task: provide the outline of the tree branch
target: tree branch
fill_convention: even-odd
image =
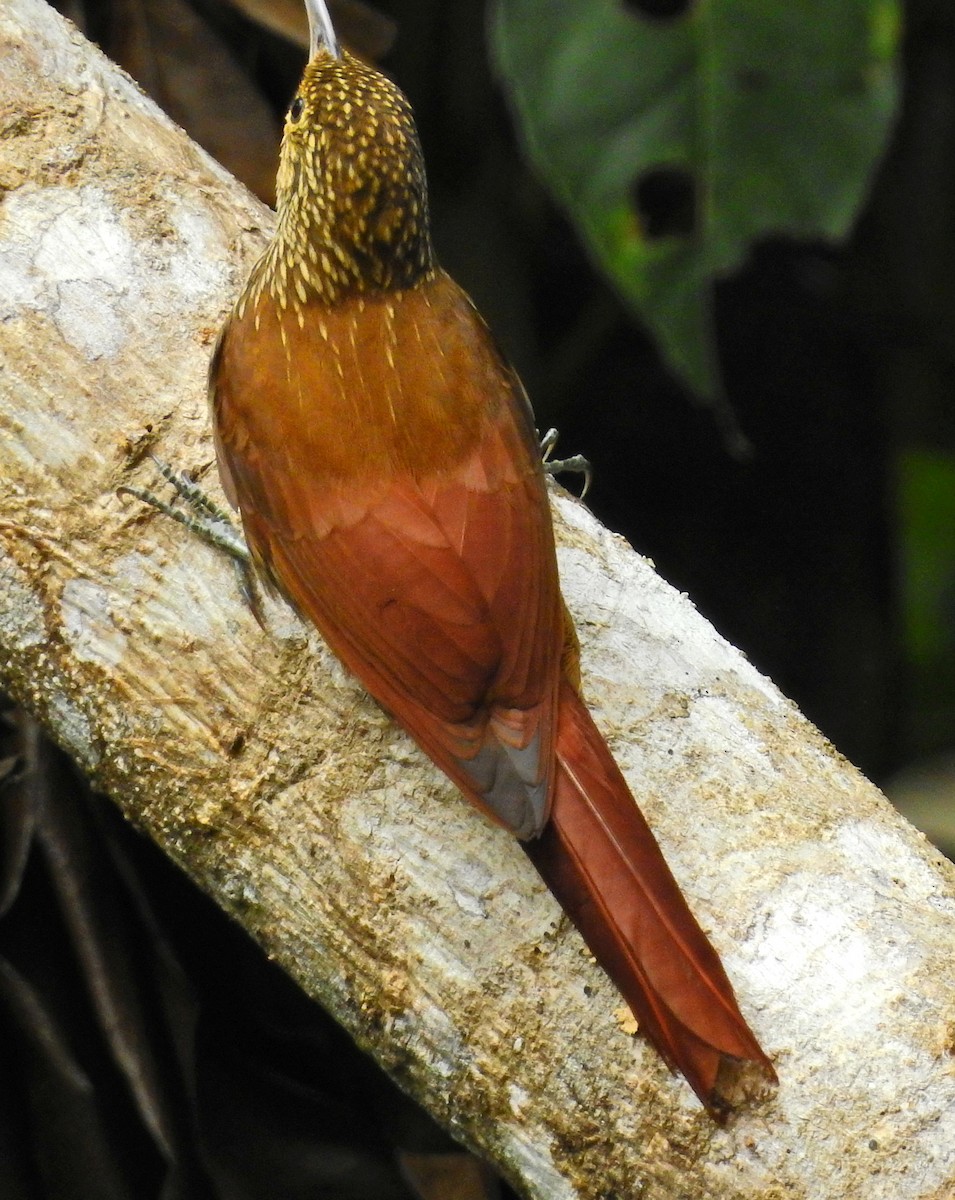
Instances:
[[[268,231],[272,217],[165,119],[134,86],[39,0],[4,0],[0,31],[0,683],[31,707],[106,792],[228,910],[414,1094],[464,1141],[485,1151],[531,1198],[610,1197],[947,1197],[955,1186],[953,871],[804,719],[639,558],[571,499],[555,494],[562,578],[582,636],[586,692],[699,917],[723,955],[745,1013],[780,1069],[779,1093],[752,1092],[727,1130],[714,1128],[688,1090],[619,1019],[620,1002],[511,839],[484,823],[280,605],[263,632],[243,604],[230,564],[172,523],[117,495],[118,485],[155,483],[147,449],[202,475],[213,461],[204,397],[206,365],[215,331]]]

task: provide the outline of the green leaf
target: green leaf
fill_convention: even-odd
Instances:
[[[895,55],[900,32],[897,0],[700,0],[666,21],[639,15],[639,6],[610,0],[497,0],[491,40],[498,68],[513,101],[533,163],[573,218],[598,262],[660,340],[675,369],[702,396],[719,393],[710,311],[713,281],[740,266],[753,240],[771,234],[839,238],[850,228],[886,141],[896,106]]]
[[[900,543],[902,605],[908,654],[916,669],[929,674],[937,680],[941,673],[951,682],[955,677],[955,663],[951,613],[955,591],[955,456],[941,452],[910,449],[902,455],[899,463],[897,485]]]

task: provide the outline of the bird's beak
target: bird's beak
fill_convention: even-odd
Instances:
[[[339,45],[325,0],[305,0],[310,32],[309,62],[313,60],[321,49],[337,59],[341,56]]]

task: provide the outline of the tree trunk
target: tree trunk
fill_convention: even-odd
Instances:
[[[272,217],[40,0],[3,0],[0,36],[0,684],[31,708],[92,777],[453,1133],[489,1156],[528,1197],[564,1198],[947,1197],[955,1192],[953,871],[765,680],[638,557],[566,495],[554,495],[563,585],[581,634],[586,693],[700,920],[723,955],[743,1010],[779,1069],[779,1091],[744,1082],[740,1110],[725,1130],[714,1127],[688,1089],[620,1019],[621,1003],[512,840],[473,811],[281,605],[269,605],[270,627],[262,630],[244,604],[230,563],[181,528],[116,492],[123,483],[154,484],[149,449],[216,486],[205,397],[205,369],[217,328],[271,227]]]

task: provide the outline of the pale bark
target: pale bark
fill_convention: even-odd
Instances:
[[[275,607],[275,627],[264,633],[244,606],[229,563],[174,524],[115,494],[121,483],[155,481],[145,447],[199,473],[213,461],[204,396],[206,363],[217,326],[268,230],[272,218],[39,0],[3,0],[0,28],[0,684],[29,705],[105,791],[227,909],[413,1093],[462,1139],[488,1153],[531,1198],[945,1198],[955,1193],[953,871],[788,703],[638,557],[568,497],[554,497],[564,586],[582,635],[586,692],[694,908],[722,954],[746,1014],[779,1068],[779,1092],[754,1087],[727,1129],[713,1127],[689,1091],[617,1018],[620,1002],[511,839],[479,818],[330,658],[316,638]]]

